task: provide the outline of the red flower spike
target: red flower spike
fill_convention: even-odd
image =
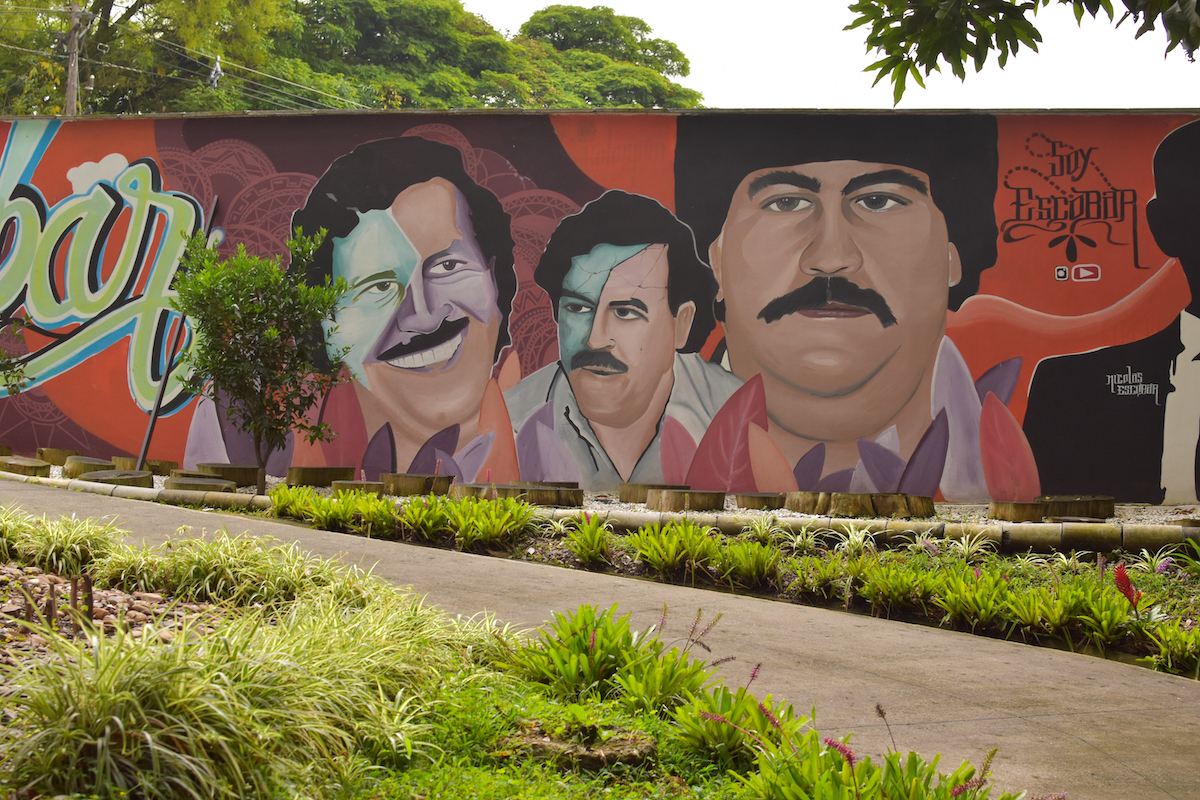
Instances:
[[[1117,589],[1128,600],[1136,614],[1137,609],[1142,593],[1135,589],[1126,571],[1124,563],[1120,561],[1113,571],[1113,579]]]

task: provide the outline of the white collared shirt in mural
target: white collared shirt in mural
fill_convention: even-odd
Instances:
[[[575,462],[581,487],[591,491],[615,491],[622,479],[579,409],[567,377],[559,362],[546,366],[522,380],[505,394],[505,400],[515,432],[519,431],[530,416],[549,402],[553,404],[554,432]],[[741,380],[718,365],[707,362],[700,355],[676,353],[673,368],[674,384],[663,415],[676,419],[696,441],[700,441],[716,413],[742,384]],[[662,424],[660,420],[655,436],[642,454],[627,481],[642,483],[664,483],[661,456],[661,440]]]
[[[1172,391],[1166,394],[1164,430],[1172,432],[1163,441],[1161,481],[1165,491],[1164,504],[1197,503],[1197,491],[1195,473],[1197,442],[1200,438],[1200,359],[1200,319],[1184,311],[1180,316],[1180,341],[1184,349],[1175,359],[1171,375]]]

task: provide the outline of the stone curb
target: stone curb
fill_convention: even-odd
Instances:
[[[1128,552],[1153,551],[1170,544],[1180,544],[1189,539],[1200,542],[1200,528],[1171,525],[1117,525],[1105,523],[949,523],[925,520],[850,519],[823,517],[777,519],[777,524],[795,534],[806,528],[826,529],[839,533],[865,530],[874,534],[877,543],[885,545],[909,542],[917,534],[926,533],[956,539],[981,535],[993,542],[1004,553],[1082,550],[1105,552],[1121,549]],[[153,501],[174,505],[190,505],[239,510],[270,510],[272,504],[269,497],[226,492],[208,492],[116,486],[88,481],[31,477],[0,471],[0,479],[35,484],[122,498]],[[756,518],[737,514],[679,513],[644,511],[596,512],[617,531],[632,531],[648,524],[663,524],[685,518],[730,535],[737,535]],[[580,509],[547,509],[539,509],[537,516],[548,519],[567,519],[579,517]]]
[[[231,492],[210,492],[175,490],[113,485],[74,479],[76,480],[33,477],[0,471],[0,480],[28,483],[121,498],[158,502],[174,505],[191,505],[211,508],[245,510],[270,510],[272,504],[269,497],[262,495],[250,495]]]

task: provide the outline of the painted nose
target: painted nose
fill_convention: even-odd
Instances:
[[[588,338],[586,342],[587,347],[592,350],[601,350],[613,347],[615,343],[608,332],[604,314],[598,312],[595,318]]]
[[[446,319],[452,310],[449,304],[444,302],[439,305],[431,301],[427,287],[418,279],[413,279],[410,284],[401,303],[392,316],[390,324],[398,330],[413,332],[428,333],[437,329]]]
[[[830,276],[844,276],[861,268],[863,259],[862,254],[855,241],[851,223],[842,214],[835,210],[826,210],[817,222],[813,237],[802,253],[800,259],[800,267],[802,272],[815,277]]]

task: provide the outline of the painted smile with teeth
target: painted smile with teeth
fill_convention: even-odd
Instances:
[[[418,369],[431,367],[451,360],[459,351],[465,339],[470,319],[464,318],[445,322],[434,332],[427,334],[417,334],[407,343],[396,345],[379,354],[375,360],[403,369]]]

